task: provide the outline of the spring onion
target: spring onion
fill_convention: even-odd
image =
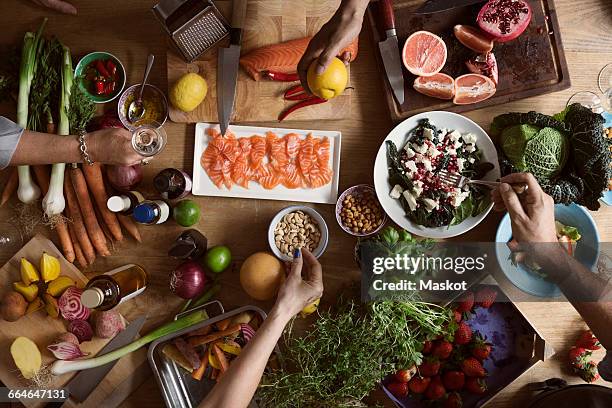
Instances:
[[[200,310],[189,314],[176,320],[163,325],[149,333],[127,345],[104,355],[86,359],[71,361],[55,361],[51,367],[52,374],[57,375],[61,375],[70,372],[82,370],[101,366],[118,359],[164,336],[175,333],[188,327],[208,319],[208,316],[205,311]]]

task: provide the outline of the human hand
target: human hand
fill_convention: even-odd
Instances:
[[[87,134],[86,140],[90,157],[95,162],[115,165],[128,166],[141,163],[144,158],[135,151],[132,145],[132,136],[130,132],[121,128],[109,128],[92,132]]]
[[[275,306],[278,312],[287,313],[287,317],[293,317],[305,307],[321,297],[323,292],[322,271],[322,267],[315,257],[306,249],[297,250],[293,261],[290,266],[290,270],[284,282],[279,290]]]
[[[66,14],[77,15],[77,9],[71,4],[65,1],[61,0],[31,0],[35,3],[47,8]]]

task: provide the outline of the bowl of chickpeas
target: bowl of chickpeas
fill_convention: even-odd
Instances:
[[[386,222],[387,216],[378,200],[373,186],[366,184],[360,184],[351,187],[344,191],[340,196],[336,204],[336,218],[338,223],[343,230],[349,234],[359,237],[365,237],[375,234],[381,230]]]

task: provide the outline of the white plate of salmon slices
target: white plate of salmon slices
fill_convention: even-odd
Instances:
[[[195,133],[193,184],[192,195],[278,200],[335,204],[338,195],[341,143],[341,133],[337,131],[325,131],[231,125],[224,137],[219,134],[219,125],[215,123],[197,123]]]

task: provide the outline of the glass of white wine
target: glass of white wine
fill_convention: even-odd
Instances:
[[[570,104],[578,103],[590,109],[595,113],[601,114],[604,110],[602,104],[601,99],[596,93],[589,91],[582,91],[574,94],[570,97],[566,105],[567,106],[572,105]]]
[[[603,95],[602,105],[607,111],[612,113],[612,62],[603,67],[599,74],[598,79],[598,85],[599,89]]]
[[[132,133],[132,146],[137,153],[145,157],[153,157],[160,153],[166,145],[167,141],[167,134],[161,125],[156,122],[136,122],[134,131]]]

